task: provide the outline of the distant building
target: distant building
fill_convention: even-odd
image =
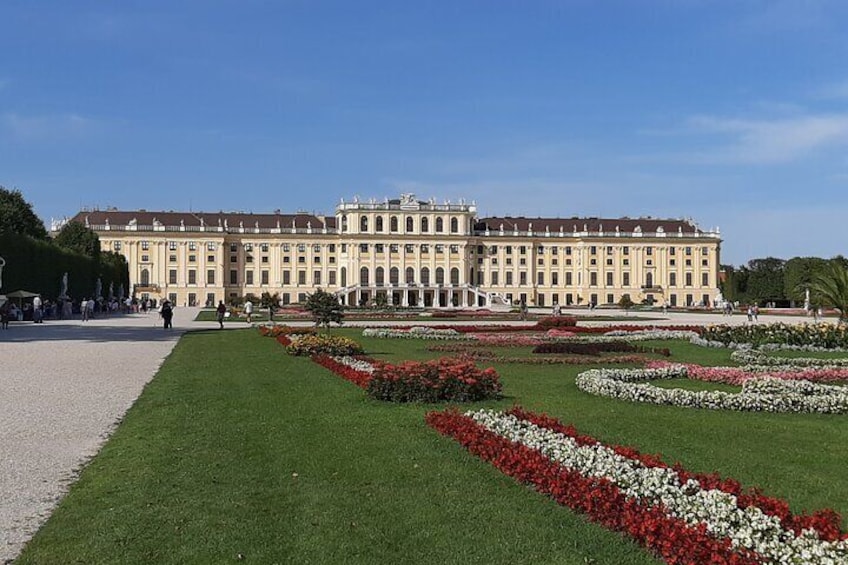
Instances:
[[[636,304],[643,301],[681,305],[709,304],[718,285],[720,242],[719,230],[703,231],[690,221],[647,218],[571,218],[477,217],[475,204],[416,200],[413,194],[404,194],[400,199],[340,202],[334,216],[275,213],[271,214],[123,211],[81,211],[71,221],[81,222],[97,232],[104,250],[120,252],[127,258],[134,293],[140,297],[167,298],[177,304],[211,304],[248,294],[279,293],[283,303],[301,302],[318,287],[335,293],[347,305],[365,305],[381,294],[391,305],[415,307],[467,307],[524,302],[531,306],[614,304],[627,294]]]

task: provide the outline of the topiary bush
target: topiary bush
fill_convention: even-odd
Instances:
[[[555,316],[553,317],[548,317],[540,319],[536,324],[536,329],[546,330],[554,328],[572,328],[578,325],[576,318],[568,316]]]

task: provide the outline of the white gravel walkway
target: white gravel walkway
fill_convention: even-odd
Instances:
[[[0,564],[13,560],[48,516],[75,477],[80,466],[93,456],[150,380],[196,314],[196,309],[175,309],[174,329],[166,332],[157,321],[157,314],[124,316],[88,321],[47,321],[43,324],[13,322],[7,331],[0,330]]]

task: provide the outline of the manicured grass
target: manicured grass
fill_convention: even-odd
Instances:
[[[645,551],[519,485],[426,427],[422,415],[434,406],[390,405],[368,400],[363,391],[305,359],[289,357],[275,341],[248,330],[186,334],[114,435],[20,558],[20,563],[230,563],[240,554],[251,563],[656,563]],[[481,404],[503,408],[519,402],[528,409],[550,413],[605,441],[634,446],[648,453],[662,453],[668,461],[678,460],[693,471],[716,471],[789,500],[795,509],[829,507],[848,514],[848,475],[843,471],[848,455],[848,418],[840,416],[743,413],[649,406],[586,395],[573,384],[580,367],[496,364],[503,379],[505,399]],[[339,332],[359,340],[371,354],[387,360],[422,359],[441,356],[425,349],[434,342],[361,338],[361,331],[349,329]],[[713,365],[730,364],[727,350],[702,349],[679,341],[645,345],[672,347],[673,359]]]

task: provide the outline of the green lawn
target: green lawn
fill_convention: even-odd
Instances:
[[[422,415],[433,406],[388,405],[369,400],[359,389],[309,361],[287,356],[276,341],[249,330],[186,334],[99,455],[88,466],[61,505],[21,555],[19,563],[231,563],[241,554],[251,563],[511,563],[622,564],[657,563],[647,552],[519,485],[426,427]],[[830,507],[847,514],[848,417],[841,416],[748,414],[633,404],[584,394],[573,385],[579,367],[499,364],[506,398],[486,405],[507,407],[519,401],[526,408],[549,413],[607,441],[632,445],[698,471],[716,471],[789,500],[795,509]],[[375,356],[395,360],[437,357],[425,349],[434,342],[364,339],[357,330],[339,332],[357,339]],[[650,344],[671,346],[676,359],[714,365],[729,364],[729,351],[697,348],[685,342]]]

